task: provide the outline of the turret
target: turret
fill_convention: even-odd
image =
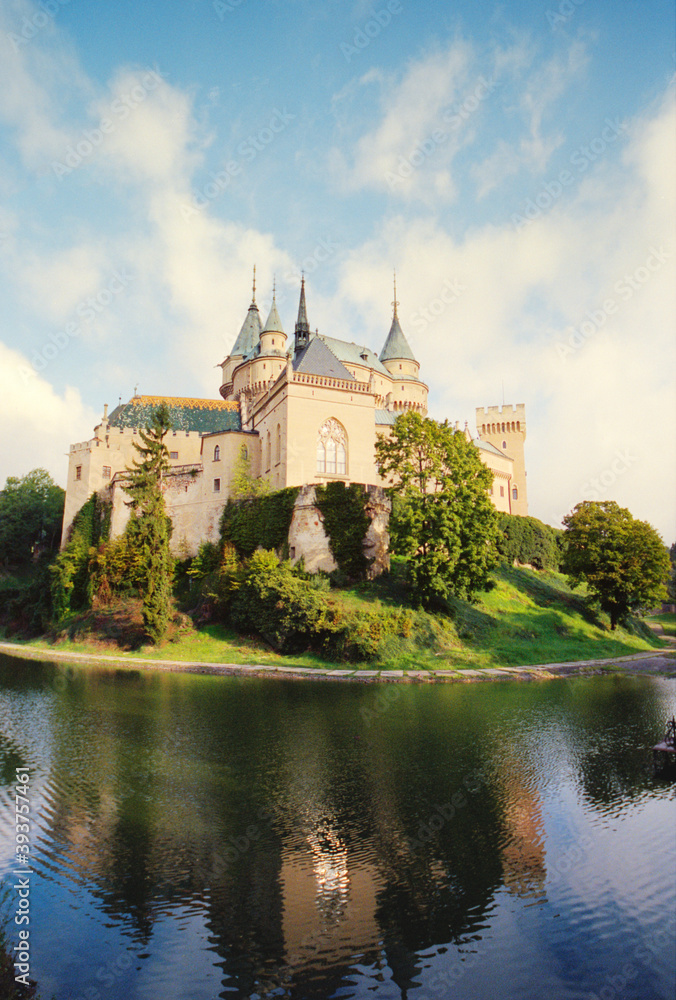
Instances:
[[[397,309],[399,304],[396,297],[396,276],[395,274],[394,284],[393,319],[385,344],[380,354],[379,359],[388,372],[396,378],[402,378],[417,379],[419,372],[419,364],[415,358],[403,332],[399,322]]]
[[[487,442],[506,456],[513,460],[513,475],[509,486],[510,513],[526,516],[528,512],[527,490],[524,445],[526,438],[526,420],[524,403],[513,406],[508,404],[501,407],[476,408],[476,420],[477,432],[480,439]]]
[[[283,330],[282,324],[279,316],[276,304],[276,291],[273,286],[273,295],[272,302],[269,314],[265,324],[260,334],[259,347],[259,355],[286,355],[286,350],[287,336]]]
[[[222,371],[222,384],[220,390],[222,396],[227,399],[231,390],[234,371],[242,361],[246,357],[257,347],[262,329],[259,311],[255,299],[256,284],[255,277],[256,270],[254,265],[253,278],[253,287],[252,300],[245,319],[230,353],[221,365]]]

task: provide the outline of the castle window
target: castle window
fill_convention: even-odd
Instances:
[[[105,479],[110,479],[111,477],[111,467],[107,466],[103,466],[102,471],[102,478]]]
[[[75,479],[77,480],[81,480],[82,474],[82,466],[77,466],[75,470]]]
[[[220,461],[220,446],[216,445],[214,449],[213,461],[216,462]]]
[[[218,493],[220,492],[221,482],[220,478],[215,478],[213,481],[213,491],[214,493]]]
[[[518,490],[515,486],[512,490],[512,499],[516,501],[517,499],[518,501]]]
[[[507,443],[504,439],[502,443],[502,448],[505,449],[507,448]]]
[[[169,456],[170,460],[177,460],[178,458],[178,451],[170,451]]]
[[[319,429],[317,443],[317,472],[333,475],[347,475],[347,438],[345,430],[341,424],[333,418],[329,418]]]
[[[281,457],[281,428],[279,423],[276,430],[275,457],[275,462],[279,464]]]
[[[504,497],[504,486],[501,485],[500,488],[500,496],[503,497]]]
[[[242,460],[247,461],[249,456],[248,455],[248,450],[246,446],[242,446],[242,452],[241,450]]]
[[[266,458],[267,456],[266,470],[270,470],[271,460],[271,438],[269,430],[266,437]]]

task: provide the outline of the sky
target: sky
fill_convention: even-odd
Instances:
[[[581,500],[614,500],[657,528],[667,545],[676,540],[676,166],[675,3],[664,0],[510,0],[502,3],[426,0],[166,0],[162,3],[94,0],[0,0],[0,482],[43,466],[65,487],[68,445],[89,439],[104,410],[135,393],[218,398],[220,363],[228,353],[250,305],[252,268],[257,267],[257,301],[265,319],[274,283],[286,333],[294,332],[301,270],[306,277],[309,322],[319,333],[381,349],[390,326],[395,268],[400,321],[429,387],[429,415],[468,423],[475,434],[475,407],[522,403],[526,406],[529,513],[555,526]]]

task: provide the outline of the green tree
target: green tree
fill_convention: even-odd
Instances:
[[[388,483],[394,501],[390,527],[394,550],[405,556],[408,562],[408,576],[416,598],[425,606],[451,595],[470,599],[488,584],[488,574],[496,562],[497,514],[488,495],[492,482],[492,473],[481,461],[478,451],[462,432],[456,432],[446,421],[442,424],[409,411],[396,418],[390,438],[380,437],[376,445],[376,460],[380,474]]]
[[[565,526],[563,568],[573,586],[585,580],[591,599],[610,615],[611,629],[626,621],[632,611],[638,612],[655,606],[666,597],[665,583],[670,569],[668,553],[659,535],[651,525],[634,519],[628,510],[620,507],[613,501],[584,501],[562,520]]]
[[[169,467],[169,455],[164,439],[171,427],[170,415],[166,404],[161,404],[154,412],[145,431],[139,431],[141,442],[133,444],[140,455],[127,470],[125,489],[130,497],[131,516],[125,531],[131,547],[137,555],[141,566],[144,626],[149,639],[155,643],[161,642],[167,630],[171,609],[173,565],[169,547],[172,525],[166,511],[162,489],[163,478]]]
[[[235,500],[250,499],[268,495],[271,489],[269,481],[263,478],[255,478],[251,472],[251,463],[246,446],[242,445],[233,470],[230,488],[231,497]]]
[[[57,548],[60,540],[63,517],[65,492],[55,484],[46,470],[38,468],[21,478],[9,477],[4,488],[0,493],[0,560],[4,565],[27,563],[36,550],[51,551]]]
[[[669,552],[671,565],[671,570],[667,586],[668,597],[673,601],[676,601],[676,542],[671,545]]]

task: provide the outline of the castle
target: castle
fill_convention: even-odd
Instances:
[[[157,404],[167,403],[173,426],[166,441],[172,466],[164,484],[165,499],[174,527],[171,546],[178,556],[194,555],[202,541],[218,539],[219,516],[231,492],[232,474],[239,460],[247,461],[251,476],[268,480],[273,491],[289,486],[309,487],[333,480],[383,486],[375,465],[375,445],[378,434],[388,435],[397,415],[407,410],[427,414],[428,387],[420,378],[420,367],[401,328],[395,292],[391,325],[379,356],[366,346],[311,331],[307,316],[305,281],[301,282],[299,309],[293,339],[289,345],[277,308],[274,291],[270,311],[263,325],[255,299],[255,268],[252,298],[243,324],[221,368],[220,400],[137,395],[108,414],[106,409],[90,440],[70,447],[62,543],[66,543],[75,514],[92,493],[106,489],[112,501],[111,538],[123,532],[129,513],[123,487],[125,470],[138,457],[133,445]],[[525,407],[520,405],[476,409],[477,435],[473,440],[465,423],[464,431],[493,473],[492,500],[497,510],[524,515],[528,513],[524,451],[526,432]]]

